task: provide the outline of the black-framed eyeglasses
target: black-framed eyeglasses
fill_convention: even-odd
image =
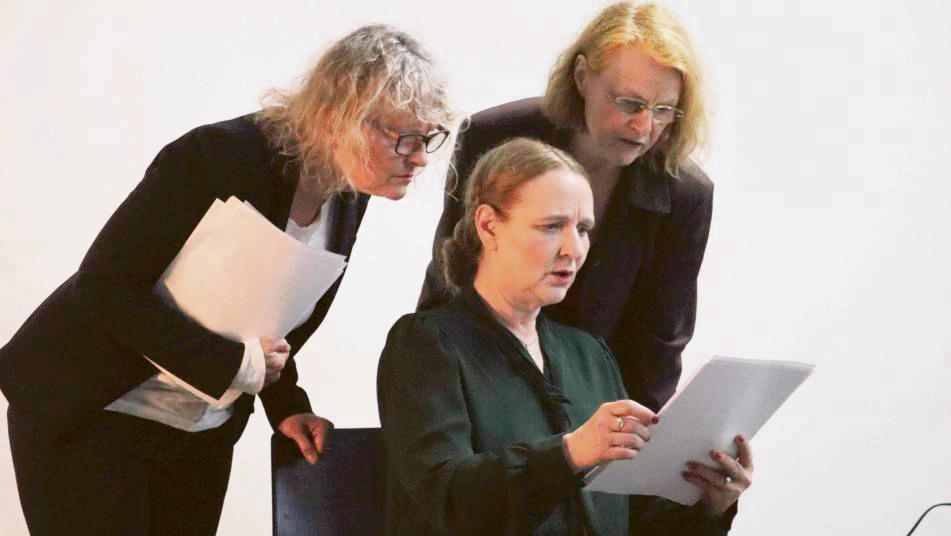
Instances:
[[[615,96],[606,87],[600,77],[600,73],[596,73],[595,77],[607,96],[618,111],[625,115],[634,116],[639,114],[646,110],[650,110],[652,121],[659,125],[666,125],[674,122],[683,117],[684,113],[683,111],[673,106],[661,104],[652,105],[641,99],[634,97]]]
[[[424,148],[426,153],[432,153],[439,149],[449,137],[450,132],[444,128],[440,128],[428,134],[409,133],[405,134],[400,134],[396,129],[373,122],[374,126],[396,142],[394,148],[396,154],[403,156],[409,156],[418,151]]]

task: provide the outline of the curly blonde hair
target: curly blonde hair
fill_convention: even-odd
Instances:
[[[653,59],[662,65],[675,69],[682,75],[682,88],[677,107],[685,113],[683,117],[669,126],[656,145],[644,157],[657,169],[662,169],[674,177],[693,151],[704,146],[707,140],[709,127],[700,61],[685,30],[673,14],[657,4],[622,1],[609,6],[590,22],[574,43],[559,56],[550,74],[542,106],[546,115],[560,128],[585,129],[584,101],[577,89],[574,77],[575,63],[578,56],[583,55],[593,70],[599,71],[605,68],[618,48],[633,45],[638,46]]]
[[[417,41],[405,33],[387,25],[367,25],[356,30],[332,44],[306,74],[296,88],[289,90],[271,89],[262,100],[265,107],[256,114],[256,120],[273,146],[283,154],[292,157],[299,167],[300,181],[306,187],[328,194],[353,189],[346,177],[357,170],[344,169],[343,162],[368,162],[369,146],[366,131],[367,123],[393,112],[412,114],[418,121],[451,128],[459,114],[450,101],[447,80],[430,53]]]

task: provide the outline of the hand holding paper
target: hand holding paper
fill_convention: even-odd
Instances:
[[[661,496],[683,504],[692,504],[701,498],[701,490],[681,478],[684,465],[688,460],[709,461],[711,450],[719,450],[735,456],[734,438],[740,434],[748,441],[789,396],[814,370],[813,364],[714,357],[697,371],[687,384],[675,394],[659,413],[660,421],[652,430],[651,440],[634,459],[607,463],[593,470],[586,478],[588,490],[613,493]]]
[[[687,463],[687,470],[683,472],[684,480],[696,486],[702,492],[702,499],[707,513],[716,516],[723,514],[740,496],[752,484],[753,464],[752,450],[747,440],[741,436],[737,436],[734,440],[738,453],[735,459],[725,452],[718,450],[712,450],[709,457],[712,461],[705,464],[693,461]]]
[[[232,196],[225,204],[216,199],[153,289],[163,300],[209,330],[236,341],[252,341],[245,344],[256,344],[259,339],[282,339],[313,309],[314,305],[341,275],[346,264],[345,256],[309,247],[284,233],[247,204]],[[229,389],[219,400],[202,392],[150,360],[160,371],[203,400],[218,407],[232,403],[241,393],[236,389]],[[264,357],[269,370],[265,380],[277,381],[289,348],[286,352]]]
[[[656,421],[656,417],[651,410],[630,400],[619,400],[602,404],[594,415],[573,432],[566,434],[564,439],[570,465],[574,471],[594,466],[607,461],[633,458],[649,439],[651,432],[646,425]]]

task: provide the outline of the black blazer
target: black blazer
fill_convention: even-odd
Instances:
[[[282,231],[286,225],[297,181],[294,163],[271,148],[250,114],[238,118],[196,128],[163,148],[148,168],[143,179],[111,217],[86,254],[77,272],[59,287],[33,313],[0,352],[0,388],[20,418],[31,419],[51,436],[82,425],[84,420],[158,371],[141,356],[145,355],[199,389],[217,397],[229,387],[242,361],[243,345],[206,330],[158,299],[151,289],[214,200],[234,196],[249,202]],[[293,358],[288,361],[280,380],[260,393],[272,427],[291,414],[311,411],[306,394],[296,385],[297,373]],[[332,202],[329,249],[348,256],[367,204],[367,196],[339,195]],[[294,355],[322,321],[336,292],[339,281],[323,297],[308,320],[286,337]],[[235,403],[239,434],[254,400],[245,394]]]
[[[712,210],[713,184],[700,168],[691,163],[681,170],[679,179],[652,169],[640,159],[624,170],[602,221],[597,222],[598,231],[585,264],[563,302],[544,309],[549,317],[604,338],[617,359],[628,394],[635,400],[656,411],[671,397],[681,374],[681,352],[693,335],[697,300],[697,279],[707,242]],[[463,212],[462,202],[466,179],[479,156],[508,138],[523,137],[538,139],[569,152],[570,132],[558,129],[543,115],[538,97],[505,104],[473,115],[470,128],[464,132],[454,162],[459,176],[448,178],[444,210],[434,237],[434,257],[444,239],[450,237]],[[418,309],[429,308],[448,299],[438,263],[432,260],[428,268]]]
[[[585,422],[603,402],[626,398],[619,372],[607,345],[588,334],[539,317],[537,327],[546,362],[544,376],[515,337],[496,320],[471,285],[455,299],[439,307],[402,317],[391,330],[379,364],[377,386],[379,411],[388,459],[386,522],[388,536],[483,535],[581,535],[583,527],[589,535],[723,535],[729,527],[729,518],[704,518],[699,505],[689,508],[655,497],[633,497],[584,491],[563,455],[562,436]]]

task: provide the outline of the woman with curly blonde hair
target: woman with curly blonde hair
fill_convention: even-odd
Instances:
[[[694,331],[698,275],[708,236],[712,209],[713,184],[689,156],[704,143],[708,128],[701,67],[685,29],[670,12],[657,4],[621,1],[603,9],[560,56],[551,71],[545,96],[505,104],[474,114],[454,157],[459,179],[467,176],[478,156],[509,137],[524,136],[542,140],[569,153],[583,165],[591,179],[596,220],[589,260],[564,300],[545,309],[550,317],[605,338],[618,361],[626,389],[633,399],[657,411],[673,393],[681,372],[681,353]],[[453,175],[447,182],[451,189],[435,236],[435,251],[462,216],[461,194],[465,185]],[[437,261],[430,264],[419,308],[427,308],[448,299]]]
[[[310,463],[316,461],[332,424],[314,414],[305,393],[298,386],[293,356],[323,320],[337,289],[335,284],[285,338],[237,342],[203,328],[158,298],[151,290],[214,200],[234,196],[252,205],[282,231],[312,246],[349,256],[370,194],[399,200],[433,153],[447,142],[456,115],[448,97],[446,81],[429,53],[413,38],[393,28],[376,24],[358,29],[333,44],[295,90],[272,92],[260,112],[196,128],[163,148],[139,184],[110,219],[86,255],[77,273],[56,289],[0,351],[0,387],[9,402],[8,425],[20,498],[31,534],[215,534],[231,468],[233,445],[245,427],[255,395],[259,395],[272,426],[296,442]],[[217,400],[231,387],[245,394],[224,407],[204,402],[181,382]]]

